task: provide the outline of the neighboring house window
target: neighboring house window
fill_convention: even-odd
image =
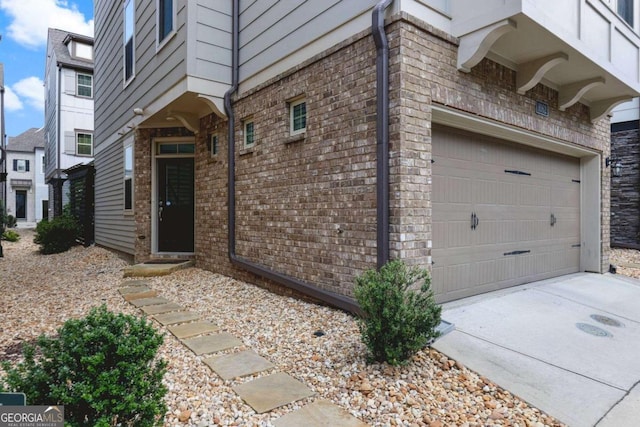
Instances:
[[[77,73],[77,92],[78,96],[87,97],[92,98],[92,75]]]
[[[76,154],[83,156],[92,156],[93,154],[92,147],[93,149],[92,138],[92,134],[88,133],[76,133]]]
[[[158,43],[162,42],[174,29],[174,15],[173,0],[158,0],[157,12],[158,14]]]
[[[18,172],[29,172],[30,170],[30,164],[29,160],[21,159],[14,159],[13,162],[13,171]]]
[[[634,15],[633,0],[617,0],[617,12],[623,20],[624,19],[632,28],[634,24],[633,13]]]
[[[134,75],[134,29],[135,25],[134,0],[126,0],[124,8],[124,72],[125,82],[128,82]]]
[[[290,134],[295,135],[303,133],[306,131],[306,121],[307,117],[306,108],[306,100],[302,98],[290,102],[289,106],[290,126]]]
[[[132,210],[133,208],[133,145],[128,145],[124,147],[124,210]]]
[[[44,174],[45,172],[46,163],[45,161],[46,159],[44,155],[42,157],[42,162],[41,173]]]
[[[254,145],[255,141],[254,128],[254,124],[253,119],[246,119],[243,124],[244,134],[244,147],[251,147]]]

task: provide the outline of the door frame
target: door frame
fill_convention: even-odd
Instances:
[[[159,231],[158,220],[158,202],[157,191],[158,187],[157,178],[157,158],[194,158],[194,174],[195,176],[195,153],[191,154],[158,154],[157,147],[162,143],[175,143],[194,144],[195,148],[196,141],[195,137],[159,137],[152,138],[151,149],[152,153],[151,176],[151,234],[152,238],[151,247],[151,255],[172,255],[179,256],[195,254],[195,236],[197,236],[196,211],[196,197],[197,193],[194,176],[194,245],[194,252],[160,252],[158,249],[158,235]]]

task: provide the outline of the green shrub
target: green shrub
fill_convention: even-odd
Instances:
[[[166,369],[166,362],[156,359],[156,353],[163,339],[146,320],[127,315],[109,312],[104,305],[93,309],[86,318],[68,320],[58,331],[58,336],[53,338],[42,336],[38,338],[36,347],[25,345],[23,351],[24,361],[14,367],[8,362],[3,362],[2,367],[7,373],[5,380],[8,389],[18,392],[24,392],[29,405],[45,405],[56,404],[65,406],[65,425],[76,426],[153,426],[161,424],[166,408],[163,400],[166,390],[161,381]]]
[[[393,366],[404,362],[416,352],[424,347],[439,334],[435,329],[440,322],[441,308],[435,303],[430,286],[430,278],[427,270],[407,267],[402,261],[390,261],[378,271],[370,270],[356,278],[355,295],[363,313],[358,322],[363,341],[369,351],[369,361],[387,362]],[[421,283],[418,290],[412,289]]]
[[[12,215],[7,215],[6,218],[6,227],[8,228],[12,228],[16,227],[17,223],[17,218]]]
[[[2,239],[11,242],[17,242],[20,238],[20,236],[16,231],[12,230],[5,230],[2,234]]]
[[[40,245],[42,254],[51,254],[65,252],[77,243],[76,241],[80,228],[74,217],[65,212],[63,215],[57,217],[50,221],[44,219],[37,224],[36,229],[36,235],[33,241]]]

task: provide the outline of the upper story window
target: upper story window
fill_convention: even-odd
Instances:
[[[301,98],[290,102],[289,106],[290,130],[290,135],[295,135],[303,133],[306,131],[306,121],[307,117],[306,106],[306,99]]]
[[[135,25],[134,0],[126,0],[124,7],[124,74],[125,82],[127,82],[133,77],[135,72],[134,67],[134,31]]]
[[[169,36],[174,30],[174,0],[157,0],[157,8],[158,20],[157,24],[158,30],[158,42],[159,44]]]
[[[13,171],[18,172],[29,172],[30,170],[30,161],[25,159],[14,159],[13,162]]]
[[[92,139],[93,135],[89,133],[78,132],[76,135],[76,154],[82,156],[93,156],[93,146]]]
[[[79,73],[77,75],[77,90],[76,92],[78,96],[88,97],[91,98],[92,96],[92,75]]]
[[[76,41],[72,42],[72,50],[71,55],[75,57],[89,60],[93,60],[93,47],[92,45]]]
[[[625,20],[632,28],[634,25],[634,8],[633,6],[634,0],[617,0],[617,12],[623,20]]]

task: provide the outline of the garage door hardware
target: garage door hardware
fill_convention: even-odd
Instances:
[[[532,251],[528,250],[516,250],[518,251],[507,252],[502,255],[506,256],[515,255],[519,255],[529,253]]]
[[[575,244],[570,247],[575,248],[581,247],[581,244]]]
[[[581,183],[581,181],[580,180],[572,179],[572,182],[577,183]]]
[[[516,175],[520,175],[531,176],[531,173],[529,173],[517,170],[505,170],[505,173],[515,174]]]
[[[471,229],[474,230],[476,229],[479,223],[479,220],[475,212],[474,211],[471,215]]]
[[[550,216],[550,226],[552,226],[552,227],[556,224],[557,220],[554,214],[552,213]]]
[[[612,318],[602,315],[597,314],[593,314],[589,316],[594,320],[600,323],[608,326],[617,327],[624,327],[624,324],[621,322]]]
[[[576,323],[576,327],[582,331],[598,337],[613,337],[613,335],[609,332],[596,326],[584,323]]]

